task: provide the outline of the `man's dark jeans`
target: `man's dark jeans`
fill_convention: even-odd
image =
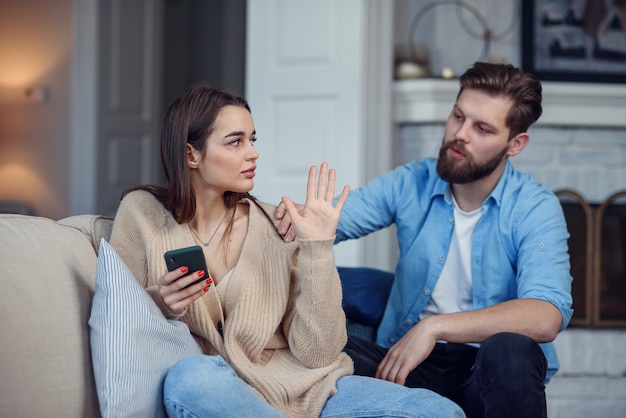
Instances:
[[[547,369],[547,361],[539,345],[528,337],[512,333],[498,333],[483,342],[479,348],[463,344],[447,343],[437,343],[435,348],[428,358],[408,375],[405,386],[427,388],[449,398],[461,406],[469,418],[480,417],[495,417],[499,418],[514,417],[526,418],[533,417],[547,417],[547,411],[544,381]],[[389,350],[359,337],[350,337],[344,350],[354,361],[355,375],[374,376],[379,363]]]

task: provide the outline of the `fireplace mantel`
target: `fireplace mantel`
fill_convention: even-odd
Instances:
[[[543,114],[536,124],[544,126],[566,126],[608,128],[626,128],[626,84],[551,82],[542,82],[543,90]],[[430,78],[426,79],[402,80],[394,82],[394,123],[400,124],[445,122],[449,114],[459,88],[458,79],[449,80]]]

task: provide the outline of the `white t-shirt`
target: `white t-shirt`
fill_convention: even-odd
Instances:
[[[454,203],[454,229],[448,254],[439,279],[428,303],[421,314],[420,319],[433,315],[473,310],[472,293],[472,279],[471,260],[472,236],[476,225],[482,216],[483,212],[483,206],[471,212],[465,212],[460,209],[453,196],[451,196]]]

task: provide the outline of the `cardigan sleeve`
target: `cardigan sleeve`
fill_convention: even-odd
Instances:
[[[135,191],[128,194],[122,201],[116,214],[110,241],[112,246],[124,261],[134,276],[150,295],[165,316],[169,318],[179,318],[185,313],[175,314],[166,306],[161,297],[156,283],[158,279],[149,277],[148,254],[150,243],[150,237],[155,236],[157,231],[165,228],[166,223],[164,214],[165,210],[162,205],[147,192],[141,191]]]
[[[299,250],[296,254],[296,264],[293,275],[293,287],[290,293],[290,306],[285,323],[285,330],[291,351],[302,363],[312,368],[322,367],[334,361],[343,349],[347,340],[345,316],[342,306],[342,297],[341,286],[334,260],[333,245],[334,238],[327,240],[299,240]]]

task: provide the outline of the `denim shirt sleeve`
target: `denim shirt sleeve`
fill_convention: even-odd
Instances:
[[[342,211],[337,230],[335,243],[350,239],[360,238],[379,230],[388,227],[395,222],[397,212],[402,210],[402,206],[412,204],[415,197],[420,191],[415,179],[419,175],[420,163],[412,162],[380,175],[363,186],[350,192],[346,203]]]
[[[415,216],[429,205],[435,184],[441,185],[442,181],[438,179],[435,169],[436,159],[429,158],[421,162],[413,161],[380,175],[363,186],[351,191],[347,201],[341,212],[335,243],[351,239],[360,238],[378,230],[386,228],[394,223],[399,224],[399,217],[406,217],[411,213]],[[418,222],[414,221],[401,227],[411,229],[418,229]],[[399,236],[399,244],[402,250],[404,240]]]
[[[566,328],[573,314],[572,306],[570,264],[567,241],[569,236],[561,204],[556,196],[541,187],[536,193],[519,200],[518,210],[513,210],[511,214],[511,222],[515,227],[511,233],[511,237],[517,250],[515,261],[517,272],[517,298],[532,298],[548,301],[558,308],[562,316],[561,330]]]

